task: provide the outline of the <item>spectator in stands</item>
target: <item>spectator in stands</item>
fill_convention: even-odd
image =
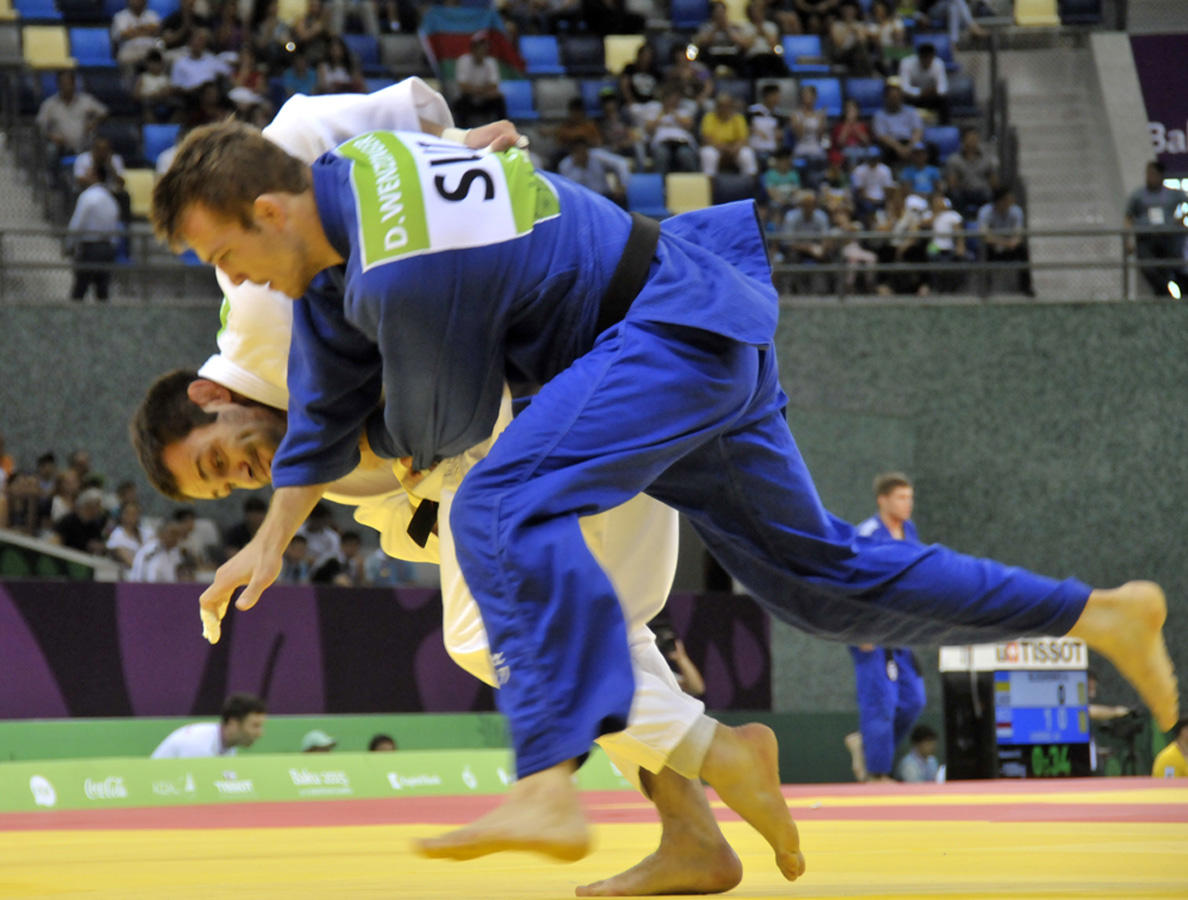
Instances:
[[[845,0],[839,8],[840,14],[831,23],[829,31],[830,60],[836,65],[842,66],[851,75],[862,77],[868,76],[874,71],[866,23],[861,20],[857,0]]]
[[[902,189],[896,194],[904,198],[898,209],[898,215],[891,227],[893,237],[891,258],[887,261],[902,264],[926,262],[928,242],[923,233],[927,227],[929,215],[929,204],[925,198]],[[932,291],[923,270],[910,269],[891,273],[889,281],[895,293],[906,294],[914,293],[920,296],[926,296]],[[890,202],[886,210],[891,211]]]
[[[175,730],[153,751],[152,758],[192,758],[235,755],[240,747],[249,747],[263,735],[267,719],[267,708],[263,701],[251,694],[237,693],[229,696],[223,704],[220,722],[190,724]]]
[[[316,729],[308,732],[303,736],[300,747],[302,753],[317,752],[331,752],[337,745],[337,741],[324,731]]]
[[[308,57],[300,50],[291,55],[289,65],[284,71],[282,77],[284,93],[287,98],[297,94],[310,95],[315,93],[317,85],[317,71],[311,67]]]
[[[936,263],[951,263],[966,260],[963,216],[951,206],[943,191],[937,190],[930,195],[930,227],[934,236],[927,246],[928,261]],[[963,275],[959,272],[936,271],[930,275],[930,284],[933,290],[940,292],[954,292],[961,284]]]
[[[288,24],[279,17],[279,0],[269,0],[263,16],[257,24],[253,33],[253,44],[259,58],[273,71],[283,71],[288,54],[287,46],[292,40],[292,33]]]
[[[714,84],[712,74],[707,66],[698,60],[690,59],[685,47],[673,47],[671,66],[664,72],[665,84],[675,86],[683,98],[694,104],[693,115],[708,107],[714,94]]]
[[[997,165],[992,155],[981,146],[980,134],[977,127],[969,126],[962,130],[960,150],[949,157],[945,164],[944,177],[948,191],[957,210],[966,215],[975,214],[980,207],[991,200],[993,191],[998,186]]]
[[[881,152],[876,148],[869,148],[865,158],[851,171],[851,184],[854,191],[856,209],[860,218],[869,226],[875,212],[882,209],[886,201],[887,191],[895,185],[895,180],[891,170],[881,158]]]
[[[80,492],[75,503],[75,508],[53,525],[59,542],[66,547],[80,552],[99,555],[104,555],[104,535],[108,517],[102,502],[102,492],[94,487]]]
[[[114,153],[110,139],[100,135],[93,137],[90,148],[77,156],[73,166],[73,173],[77,189],[81,191],[94,182],[95,172],[101,169],[108,174],[105,183],[114,196],[124,189],[124,180],[125,164],[121,155]]]
[[[948,82],[944,62],[938,56],[934,45],[924,41],[917,46],[916,53],[905,57],[900,61],[898,75],[901,88],[907,102],[916,107],[935,111],[941,124],[947,124],[949,120]]]
[[[624,182],[620,181],[617,175],[612,179],[612,171],[601,158],[592,154],[589,144],[585,138],[579,138],[570,143],[570,153],[561,160],[559,167],[560,174],[573,181],[622,205],[625,200]]]
[[[349,529],[341,535],[341,544],[343,559],[343,564],[341,569],[334,579],[334,583],[341,586],[362,586],[366,584],[361,538],[358,532]]]
[[[819,18],[830,12],[836,10],[839,6],[841,0],[793,0],[794,6],[801,12],[803,20],[811,16],[815,16]]]
[[[979,210],[977,220],[979,235],[985,248],[987,260],[993,263],[1003,261],[1029,264],[1029,254],[1026,238],[1024,234],[1025,222],[1022,210],[1015,202],[1014,194],[1009,186],[1001,186],[994,192],[992,202],[986,204]],[[1034,296],[1029,265],[1025,265],[1017,270],[1018,291],[1028,296]]]
[[[868,158],[871,144],[871,135],[869,126],[862,120],[860,107],[857,101],[851,98],[846,100],[843,105],[843,117],[832,129],[829,143],[828,158],[831,165],[852,166]]]
[[[848,178],[840,166],[830,165],[826,170],[818,186],[818,205],[832,218],[835,211],[840,209],[852,215],[854,211],[854,206],[851,186]]]
[[[116,57],[121,66],[134,67],[142,63],[149,52],[155,49],[161,32],[161,21],[159,16],[154,10],[147,8],[147,0],[128,0],[128,6],[116,12],[112,20],[110,31],[113,44],[116,50]]]
[[[760,165],[765,165],[769,157],[784,145],[783,136],[787,120],[778,110],[780,99],[780,87],[776,84],[768,83],[761,88],[759,100],[747,109],[747,118],[750,134],[749,143]]]
[[[176,91],[193,105],[197,105],[200,88],[209,83],[217,83],[219,78],[230,74],[227,64],[209,51],[210,32],[205,28],[194,28],[191,33],[186,53],[175,59],[171,71],[171,81]]]
[[[645,17],[627,10],[625,0],[585,0],[582,4],[584,22],[587,31],[599,35],[643,33],[646,24]]]
[[[139,504],[137,484],[129,480],[124,480],[119,483],[116,488],[115,499],[115,505],[110,511],[116,514],[126,503],[135,503]]]
[[[198,10],[197,0],[180,0],[179,7],[162,21],[161,34],[166,57],[172,60],[185,53],[195,31],[209,29],[212,23],[209,17]]]
[[[898,771],[900,781],[906,783],[919,783],[936,782],[939,770],[939,766],[935,753],[938,742],[938,736],[934,729],[925,724],[917,724],[910,734],[911,749],[900,761]]]
[[[204,84],[199,88],[186,116],[185,122],[187,129],[195,128],[205,125],[217,123],[227,118],[234,110],[227,95],[223,91],[217,82],[212,81]]]
[[[699,669],[688,655],[683,643],[676,634],[666,612],[662,612],[647,624],[655,635],[656,645],[665,658],[681,690],[693,697],[700,697],[704,695],[706,687],[704,679]]]
[[[269,91],[266,67],[260,64],[253,45],[246,41],[240,48],[237,62],[231,77],[231,87],[227,97],[235,106],[237,115],[241,118],[250,118],[251,110],[260,105],[269,106],[267,96]]]
[[[412,563],[392,557],[385,553],[381,546],[367,557],[364,564],[366,583],[373,586],[395,586],[415,582],[415,571]]]
[[[123,214],[119,203],[108,186],[108,171],[101,165],[92,168],[82,184],[86,185],[78,198],[67,228],[66,244],[74,259],[74,278],[70,299],[80,302],[84,300],[91,285],[94,284],[97,301],[104,302],[108,301],[111,275],[110,265],[115,261],[123,226]]]
[[[397,750],[396,740],[387,734],[375,734],[368,743],[368,752],[392,752]]]
[[[831,225],[827,214],[818,207],[817,196],[812,190],[804,189],[797,196],[797,205],[786,215],[783,233],[786,241],[782,249],[786,260],[798,264],[826,263],[831,261],[831,243],[829,239]],[[822,290],[815,280],[799,282],[793,286],[794,290]]]
[[[43,100],[36,117],[36,123],[43,137],[49,144],[49,163],[56,168],[59,158],[82,152],[88,145],[96,126],[108,113],[107,107],[87,92],[76,90],[75,74],[69,70],[58,73],[57,80],[58,92]]]
[[[967,0],[947,0],[947,12],[948,28],[951,44],[956,47],[960,39],[962,25],[966,26],[970,34],[976,37],[982,37],[986,35],[986,31],[974,19]]]
[[[694,116],[688,107],[693,105],[691,101],[683,99],[678,88],[667,83],[661,92],[661,108],[656,118],[646,124],[649,130],[653,162],[656,172],[665,173],[672,171],[689,172],[698,170],[697,144],[692,132]]]
[[[818,91],[814,85],[804,84],[799,89],[799,105],[792,113],[790,119],[791,130],[795,139],[794,155],[805,167],[805,179],[811,187],[817,183],[826,165],[825,143],[827,131],[827,117],[824,110],[817,108]]]
[[[51,500],[50,521],[55,525],[68,514],[74,511],[76,501],[82,489],[82,482],[78,474],[73,469],[67,468],[59,472]]]
[[[137,553],[145,543],[146,533],[140,522],[141,512],[139,504],[133,501],[123,504],[118,513],[118,523],[106,540],[105,545],[108,555],[120,564],[122,571],[127,571],[131,569]]]
[[[565,118],[554,130],[554,135],[563,151],[569,150],[575,142],[581,140],[591,147],[597,147],[601,140],[601,135],[597,124],[587,116],[584,101],[579,97],[574,97],[567,103],[567,113]]]
[[[840,246],[838,254],[845,264],[845,289],[849,294],[857,290],[868,293],[871,288],[871,280],[869,270],[877,261],[877,255],[865,246],[856,238],[854,233],[862,230],[862,225],[852,219],[850,210],[844,207],[838,207],[831,211],[830,218],[835,243]]]
[[[905,161],[909,158],[912,146],[923,139],[923,123],[915,107],[904,105],[903,96],[898,80],[888,78],[885,85],[883,108],[876,112],[873,121],[873,130],[876,141],[890,153],[890,161],[897,162]]]
[[[754,176],[759,172],[755,152],[749,144],[749,131],[746,120],[737,107],[737,102],[732,95],[722,91],[718,96],[715,107],[703,116],[700,128],[702,143],[700,154],[702,170],[712,177],[722,168],[733,170],[741,174]]]
[[[1139,270],[1157,296],[1163,296],[1171,290],[1170,285],[1176,284],[1174,297],[1179,298],[1184,268],[1185,227],[1179,215],[1180,206],[1188,200],[1183,192],[1169,188],[1164,183],[1165,168],[1161,162],[1153,161],[1146,165],[1145,186],[1134,191],[1128,200],[1125,212],[1125,224],[1130,233],[1127,238],[1126,251],[1137,256],[1140,263],[1155,262],[1152,266],[1145,265]]]
[[[145,123],[157,123],[170,121],[176,113],[175,90],[160,50],[152,49],[144,59],[144,70],[135,78],[132,95],[142,105],[142,115]]]
[[[162,524],[156,535],[146,539],[134,556],[131,568],[128,574],[129,581],[156,583],[173,583],[178,582],[186,562],[181,545],[184,535],[184,527],[176,520],[169,520]]]
[[[6,480],[13,475],[16,469],[16,463],[14,457],[10,454],[6,452],[6,446],[3,434],[0,434],[0,476]],[[0,482],[0,488],[4,484]]]
[[[7,527],[33,537],[40,533],[42,518],[40,511],[41,503],[41,492],[37,476],[33,473],[18,470],[8,479],[6,487],[7,511]]]
[[[74,471],[78,477],[80,482],[84,487],[91,486],[88,482],[93,478],[95,474],[92,470],[90,454],[87,450],[80,448],[73,450],[68,459],[68,468]]]
[[[459,122],[468,127],[506,117],[506,104],[500,89],[500,73],[497,61],[488,55],[488,39],[485,31],[480,31],[471,36],[469,53],[458,59],[455,71],[458,95],[454,105]]]
[[[790,149],[781,146],[769,160],[769,165],[763,176],[763,188],[768,200],[766,211],[767,223],[782,224],[787,213],[791,208],[801,187],[799,175],[793,167]]]
[[[624,107],[636,122],[645,122],[653,120],[659,113],[659,92],[661,81],[661,73],[656,63],[655,50],[646,42],[638,48],[635,60],[625,66],[619,77],[619,87]]]
[[[304,53],[311,65],[316,65],[325,59],[332,34],[329,11],[320,0],[307,0],[305,11],[293,24],[292,35],[298,51]]]
[[[224,542],[225,553],[228,558],[248,544],[262,523],[267,511],[267,503],[259,497],[251,496],[246,499],[243,504],[243,519],[226,531]]]
[[[617,93],[611,88],[604,88],[600,95],[600,101],[602,116],[598,123],[601,140],[603,147],[623,157],[634,159],[636,171],[644,171],[647,167],[647,152],[639,129],[621,107]]]
[[[246,32],[239,14],[238,3],[231,0],[225,0],[219,10],[217,20],[212,28],[211,41],[211,47],[216,54],[238,54],[245,41]]]
[[[941,182],[941,174],[939,168],[930,163],[928,156],[928,146],[922,142],[917,142],[912,148],[908,163],[900,172],[900,181],[905,184],[910,192],[925,197],[929,197]]]
[[[310,580],[310,569],[308,544],[304,534],[297,533],[291,540],[284,553],[283,558],[282,568],[277,580],[280,584],[308,584]]]
[[[366,86],[361,68],[357,59],[350,51],[342,37],[336,36],[329,41],[326,58],[318,65],[317,76],[317,92],[321,94],[338,93],[366,93]]]
[[[767,0],[751,0],[746,7],[747,20],[735,26],[735,36],[743,51],[742,67],[746,77],[753,79],[764,77],[783,77],[789,73],[782,56],[779,27],[767,17]]]
[[[347,33],[348,13],[350,19],[357,20],[364,33],[378,39],[380,32],[378,6],[376,0],[329,0],[329,27],[330,33],[337,36]],[[399,28],[399,19],[396,15],[396,27]],[[354,27],[351,32],[357,31]]]
[[[310,565],[310,577],[313,582],[330,582],[341,568],[343,560],[339,534],[335,529],[330,508],[325,502],[319,502],[311,512],[298,533],[304,536],[308,543],[308,554]]]
[[[906,32],[902,18],[895,13],[887,0],[875,0],[871,7],[869,21],[867,25],[867,43],[874,67],[884,76],[892,74],[896,69],[896,52],[906,44]]]
[[[710,7],[711,18],[703,23],[693,36],[692,42],[697,48],[699,58],[713,71],[724,66],[739,75],[744,74],[745,68],[743,62],[744,48],[739,27],[729,21],[727,7],[721,0],[714,0]]]

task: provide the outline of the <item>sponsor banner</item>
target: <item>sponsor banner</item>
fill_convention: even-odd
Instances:
[[[1169,175],[1188,175],[1188,94],[1183,89],[1185,71],[1185,50],[1188,34],[1153,34],[1131,36],[1132,51],[1147,113],[1149,134],[1153,153],[1166,167]],[[1136,184],[1141,183],[1142,172],[1137,170],[1132,174]]]
[[[1087,649],[1083,641],[1071,638],[1031,637],[1002,643],[959,646],[945,646],[940,649],[939,662],[940,671],[1000,671],[1005,670],[1086,669],[1088,664]]]
[[[509,751],[500,749],[383,752],[379,753],[284,754],[169,760],[116,758],[106,759],[0,763],[0,812],[251,802],[501,793],[514,781],[514,767]],[[599,790],[631,787],[600,750],[594,752],[581,770],[577,779],[582,789]]]

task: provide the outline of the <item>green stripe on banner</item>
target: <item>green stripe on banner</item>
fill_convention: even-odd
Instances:
[[[363,269],[408,253],[426,250],[429,245],[429,233],[417,167],[411,154],[394,136],[381,132],[373,132],[358,137],[340,146],[336,152],[355,161],[351,175],[357,199],[357,212],[362,234]]]
[[[378,753],[284,754],[185,759],[118,758],[4,763],[0,765],[0,813],[53,809],[69,810],[229,803],[503,793],[515,777],[510,753],[503,750],[455,750],[451,751],[404,751]],[[586,790],[622,789],[630,787],[601,751],[594,752],[579,773],[579,786]]]

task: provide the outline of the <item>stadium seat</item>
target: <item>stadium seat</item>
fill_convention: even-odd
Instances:
[[[278,11],[278,18],[291,26],[305,15],[308,7],[308,0],[279,0]]]
[[[736,78],[718,78],[715,82],[717,92],[725,92],[732,96],[745,108],[754,102],[754,82],[748,79]]]
[[[817,108],[822,109],[831,117],[839,117],[842,112],[842,93],[840,80],[836,78],[804,78],[800,80],[801,87],[811,85],[816,87],[818,96]]]
[[[106,19],[106,12],[102,0],[57,0],[57,7],[65,23],[78,25],[89,24],[103,24]]]
[[[770,84],[775,84],[780,88],[779,111],[788,113],[798,105],[798,83],[796,79],[788,78],[780,78],[778,79],[760,79],[756,85],[756,96],[761,97],[763,88]]]
[[[924,141],[935,146],[938,154],[937,165],[943,164],[947,158],[960,148],[960,130],[955,126],[949,125],[947,126],[929,126],[924,129]]]
[[[711,194],[713,205],[742,200],[755,199],[757,192],[757,177],[748,175],[728,173],[715,175],[712,179]]]
[[[163,20],[180,9],[180,0],[148,0],[147,7],[157,13],[157,15]],[[304,8],[301,13],[304,14]]]
[[[21,33],[18,25],[3,22],[0,26],[0,68],[18,68],[23,66],[24,62],[21,44]]]
[[[80,66],[101,67],[106,66],[115,67],[116,62],[111,51],[111,39],[108,30],[104,28],[94,28],[72,27],[68,31],[70,52]]]
[[[565,35],[560,38],[560,57],[568,75],[576,77],[591,77],[600,76],[605,73],[604,43],[600,35]]]
[[[52,0],[13,0],[13,5],[19,14],[22,21],[27,22],[60,22],[62,18],[61,14]]]
[[[534,121],[540,118],[539,114],[534,105],[533,90],[532,82],[525,80],[509,80],[501,82],[500,89],[506,101],[508,119],[514,121]]]
[[[579,84],[575,79],[565,78],[542,78],[534,82],[535,106],[541,118],[558,120],[567,117],[569,102],[576,97],[581,96]]]
[[[11,0],[0,0],[0,23],[18,21],[19,15],[12,5]]]
[[[154,166],[160,154],[176,142],[180,131],[180,126],[176,124],[145,124],[142,129],[143,133],[143,154],[147,162]]]
[[[885,85],[883,79],[875,77],[871,78],[849,77],[844,80],[844,94],[846,99],[852,99],[857,100],[862,116],[870,116],[882,108],[884,89]]]
[[[831,70],[825,59],[820,36],[815,34],[804,34],[802,35],[785,35],[782,40],[784,60],[791,73],[827,73]]]
[[[639,48],[645,41],[645,36],[636,34],[634,35],[608,35],[604,37],[604,55],[606,71],[617,76],[625,66],[635,60]]]
[[[674,215],[705,208],[711,205],[710,178],[703,173],[670,173],[665,176],[665,186],[666,206]]]
[[[592,117],[601,117],[601,94],[604,89],[611,89],[617,96],[618,90],[617,82],[613,79],[589,79],[581,81],[579,89],[584,102],[587,114]]]
[[[980,111],[976,101],[974,80],[972,76],[962,73],[955,73],[949,77],[949,91],[950,113],[953,118],[970,118],[980,116]]]
[[[960,66],[955,60],[949,35],[941,32],[933,33],[918,33],[913,36],[913,46],[918,48],[921,43],[929,43],[934,46],[938,57],[943,61],[948,72],[953,72],[959,70]]]
[[[665,205],[664,190],[664,176],[656,173],[632,173],[626,186],[626,194],[628,210],[656,218],[664,218],[671,214]]]
[[[710,18],[709,4],[708,0],[671,0],[670,17],[674,28],[682,30],[695,30],[703,23]]]
[[[1057,14],[1056,0],[1016,0],[1014,7],[1015,21],[1017,25],[1032,27],[1030,26],[1047,27],[1060,25],[1060,19]]]
[[[120,155],[123,159],[126,166],[134,167],[140,164],[143,160],[142,154],[143,142],[139,124],[133,121],[110,118],[99,123],[96,130],[97,134],[107,138],[111,143],[113,152]]]
[[[665,69],[671,64],[675,49],[680,48],[683,54],[689,45],[690,35],[674,31],[663,31],[649,36],[649,41],[655,50],[657,62],[661,69]]]
[[[379,45],[376,38],[365,34],[345,34],[341,36],[351,53],[356,57],[362,68],[365,75],[384,75],[388,74],[380,59]]]
[[[132,95],[118,69],[109,65],[78,69],[78,85],[108,107],[109,115],[118,116],[136,117],[141,115],[142,109],[141,105]]]
[[[399,77],[426,72],[430,69],[420,40],[416,34],[394,33],[382,35],[380,39],[380,58],[385,67]]]
[[[22,47],[25,61],[32,69],[71,69],[75,67],[75,61],[69,53],[66,31],[61,26],[47,25],[30,25],[24,27],[22,34]]]
[[[560,52],[556,36],[546,34],[544,35],[524,35],[519,38],[519,52],[525,63],[525,71],[529,76],[546,75],[561,75],[566,73],[560,61]]]
[[[374,76],[364,78],[367,93],[374,93],[384,89],[394,84],[395,80],[388,76]]]
[[[104,0],[103,5],[103,11],[106,18],[109,19],[114,18],[115,14],[127,6],[126,0]]]
[[[1059,15],[1063,25],[1096,25],[1102,22],[1102,0],[1059,0]]]
[[[126,168],[124,174],[125,188],[129,196],[132,215],[136,218],[148,218],[151,211],[155,172],[152,168]]]

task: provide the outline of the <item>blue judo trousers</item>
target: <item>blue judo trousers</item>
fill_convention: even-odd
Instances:
[[[368,268],[357,261],[360,228],[347,161],[332,154],[314,166],[315,194],[326,234],[349,262],[296,305],[290,363],[290,429],[272,467],[276,484],[318,484],[353,466],[351,437],[364,422],[376,452],[427,461],[480,442],[493,424],[474,412],[503,379],[540,390],[461,484],[450,519],[462,570],[481,611],[500,681],[498,704],[508,718],[520,777],[582,755],[599,734],[624,728],[634,693],[624,623],[612,585],[581,539],[578,517],[615,507],[643,490],[686,514],[716,557],[774,616],[810,633],[849,643],[977,642],[1028,634],[1065,634],[1078,619],[1090,591],[1083,583],[1056,581],[942,547],[859,543],[851,526],[825,510],[788,428],[773,341],[778,308],[762,235],[751,203],[732,204],[666,219],[647,282],[622,321],[594,335],[599,300],[629,231],[629,217],[610,203],[553,175],[535,176],[558,197],[560,213],[506,244],[418,256]],[[371,413],[383,387],[382,428]],[[337,448],[319,463],[319,441]],[[451,415],[466,427],[445,427]]]

